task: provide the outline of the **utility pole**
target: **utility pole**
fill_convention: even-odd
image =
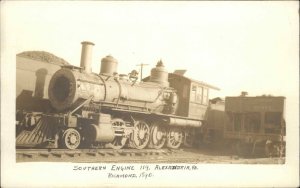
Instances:
[[[140,77],[141,81],[142,81],[143,75],[142,77],[143,71],[143,67],[148,65],[150,64],[144,64],[142,63],[135,66],[140,66],[140,74],[141,72]]]

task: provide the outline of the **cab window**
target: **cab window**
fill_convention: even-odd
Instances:
[[[196,102],[196,97],[197,87],[194,85],[192,85],[191,93],[190,97],[190,101],[195,102]]]
[[[205,91],[205,88],[201,87],[202,86],[192,84],[190,99],[191,102],[195,102],[201,104],[206,104],[207,102],[207,91]],[[203,102],[203,98],[205,94],[206,100],[205,98],[205,102]],[[202,93],[205,92],[206,92],[206,94]]]
[[[203,88],[199,86],[197,88],[197,92],[195,93],[197,93],[196,97],[196,101],[200,103],[202,102],[202,96]]]
[[[202,104],[207,105],[208,103],[208,90],[209,89],[205,88],[203,90],[203,99]]]

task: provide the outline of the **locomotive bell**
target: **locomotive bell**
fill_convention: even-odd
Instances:
[[[80,63],[80,67],[84,69],[83,70],[87,73],[91,73],[92,71],[91,65],[92,63],[92,49],[94,45],[92,42],[85,41],[81,43],[82,45],[81,59]]]
[[[168,77],[168,73],[166,69],[165,69],[162,61],[161,60],[157,63],[156,67],[151,70],[150,82],[154,82],[159,84],[165,87],[168,87],[169,86]]]
[[[102,58],[101,62],[101,66],[100,73],[101,74],[109,76],[113,76],[115,72],[116,74],[117,72],[117,67],[118,63],[116,59],[113,57],[109,55],[107,56],[103,58]]]

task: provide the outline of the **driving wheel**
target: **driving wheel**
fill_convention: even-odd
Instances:
[[[130,146],[131,146],[137,149],[142,149],[146,147],[149,141],[150,137],[150,129],[147,123],[143,121],[137,120],[139,121],[135,121],[134,125],[134,129],[132,134],[131,137],[130,142]]]
[[[183,134],[181,130],[179,129],[181,128],[171,128],[168,133],[167,138],[167,147],[174,149],[175,149],[179,148],[182,142],[183,138]]]
[[[150,140],[149,144],[151,147],[152,148],[159,149],[163,147],[166,141],[167,137],[167,136],[166,132],[165,127],[157,125],[158,124],[154,124],[151,128],[150,135]]]

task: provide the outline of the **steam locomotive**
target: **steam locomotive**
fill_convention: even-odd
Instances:
[[[163,62],[159,61],[151,71],[151,75],[141,82],[137,82],[137,76],[134,71],[127,75],[117,73],[117,60],[110,56],[104,57],[101,61],[101,69],[99,74],[93,73],[91,69],[93,42],[82,42],[82,51],[80,67],[68,65],[64,66],[53,74],[49,83],[48,93],[49,101],[54,109],[52,113],[31,114],[20,123],[25,127],[33,127],[30,131],[23,131],[17,137],[17,146],[50,147],[62,147],[70,149],[75,149],[81,146],[109,147],[116,149],[122,148],[126,145],[133,148],[142,149],[146,147],[161,149],[165,144],[170,148],[178,148],[182,144],[191,145],[194,140],[195,130],[203,125],[209,100],[209,89],[219,89],[208,84],[190,79],[178,73],[168,73],[164,67]]]
[[[209,100],[209,89],[220,90],[217,87],[185,77],[183,70],[178,70],[173,73],[167,73],[162,61],[158,61],[157,65],[151,71],[150,75],[139,82],[136,71],[126,74],[118,74],[117,68],[118,64],[117,60],[111,56],[107,56],[102,59],[100,73],[95,73],[91,71],[93,42],[82,42],[82,49],[80,67],[64,64],[53,67],[48,71],[47,79],[42,79],[43,83],[35,82],[45,87],[39,90],[41,94],[32,98],[42,98],[49,103],[46,109],[33,110],[26,107],[22,109],[17,104],[17,111],[25,112],[17,116],[17,132],[16,147],[60,148],[74,149],[81,148],[108,148],[119,149],[126,147],[139,149],[150,148],[158,149],[165,146],[169,148],[176,149],[183,145],[189,147],[193,146],[196,142],[220,142],[229,141],[231,145],[240,150],[242,144],[249,143],[253,146],[250,150],[254,151],[256,146],[262,143],[270,155],[273,151],[274,146],[283,146],[285,133],[284,110],[284,97],[246,97],[245,95],[236,97],[228,97],[224,100]]]

